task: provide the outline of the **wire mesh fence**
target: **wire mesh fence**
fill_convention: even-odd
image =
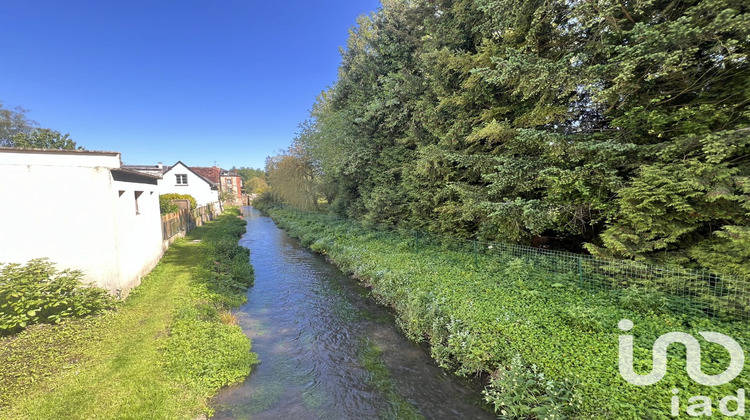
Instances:
[[[507,243],[470,240],[451,237],[440,237],[420,232],[413,232],[413,247],[416,252],[426,252],[431,247],[437,246],[442,249],[465,254],[471,254],[471,258],[463,258],[461,262],[471,264],[475,269],[500,271],[504,264],[517,258],[544,272],[557,275],[556,278],[591,292],[603,291],[614,292],[625,290],[634,293],[640,293],[644,299],[660,299],[664,306],[675,312],[706,315],[713,317],[746,321],[750,319],[750,279],[718,275],[707,270],[695,270],[677,266],[660,265],[630,260],[598,258],[594,256]]]
[[[629,260],[599,258],[589,255],[507,243],[483,241],[444,236],[417,231],[399,231],[398,234],[407,236],[415,253],[431,252],[437,249],[449,251],[442,256],[448,258],[453,254],[456,264],[472,265],[474,269],[502,273],[504,265],[514,260],[522,260],[538,270],[554,275],[560,280],[590,292],[608,292],[616,294],[627,291],[631,296],[658,302],[670,311],[695,315],[745,321],[750,320],[750,279],[728,276],[721,276],[706,270],[695,270],[677,266],[661,265]],[[375,234],[395,233],[392,227],[374,225],[367,227],[373,229]],[[299,215],[311,213],[285,206]]]

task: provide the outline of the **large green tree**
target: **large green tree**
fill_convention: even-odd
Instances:
[[[750,125],[750,11],[746,0],[637,0],[633,2],[545,0],[389,0],[375,13],[359,18],[349,37],[336,83],[319,97],[295,144],[309,157],[319,193],[329,198],[333,212],[369,221],[425,229],[441,233],[529,243],[540,237],[566,238],[566,244],[585,244],[595,254],[700,265],[722,272],[749,274],[747,180],[750,175],[747,130]]]
[[[51,149],[81,149],[69,136],[69,134],[62,134],[55,130],[44,128],[40,128],[37,122],[30,120],[26,117],[27,110],[19,107],[11,109],[3,108],[1,101],[0,104],[0,147],[34,148]]]

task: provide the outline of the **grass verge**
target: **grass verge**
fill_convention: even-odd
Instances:
[[[618,335],[631,334],[635,337],[635,373],[645,374],[651,371],[652,346],[657,337],[669,332],[680,331],[697,337],[702,347],[701,370],[708,374],[722,373],[729,363],[729,354],[722,346],[701,340],[698,331],[716,331],[732,337],[745,349],[750,349],[750,334],[745,323],[710,319],[695,313],[673,313],[663,297],[648,291],[614,289],[591,292],[578,288],[576,273],[553,275],[534,265],[532,261],[503,255],[477,256],[436,243],[425,243],[415,247],[412,235],[370,229],[355,222],[322,214],[283,209],[270,209],[272,216],[280,226],[313,250],[323,254],[370,287],[375,298],[396,310],[397,321],[405,334],[414,340],[428,342],[434,359],[443,367],[463,376],[486,375],[489,383],[484,395],[500,418],[517,419],[607,418],[612,419],[671,419],[672,389],[679,389],[679,412],[685,417],[690,398],[699,395],[709,398],[716,413],[721,399],[750,387],[750,379],[745,371],[728,384],[710,387],[692,382],[686,373],[685,346],[670,345],[667,375],[652,386],[630,385],[618,373]],[[620,319],[631,319],[636,326],[628,333],[618,330]],[[693,407],[693,413],[707,412],[705,407]]]
[[[48,418],[83,419],[148,418],[191,419],[210,410],[206,402],[221,387],[240,380],[249,374],[252,365],[257,362],[249,340],[238,326],[232,324],[228,311],[244,302],[246,289],[253,283],[253,273],[248,258],[248,250],[236,243],[245,229],[237,210],[229,210],[216,220],[193,231],[184,239],[173,244],[156,267],[117,309],[95,317],[68,320],[58,325],[38,325],[0,342],[0,419],[31,419]]]

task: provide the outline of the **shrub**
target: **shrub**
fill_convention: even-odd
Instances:
[[[269,191],[265,191],[254,199],[252,202],[253,207],[261,211],[266,212],[271,209],[281,204],[273,194]]]
[[[103,289],[82,285],[83,272],[76,270],[57,271],[48,259],[32,259],[26,265],[14,264],[5,264],[0,270],[0,336],[14,334],[33,324],[44,323],[58,323],[66,317],[81,317],[97,313],[114,305],[114,299]]]
[[[493,373],[489,387],[483,391],[485,401],[494,407],[495,411],[500,419],[509,419],[528,418],[537,419],[560,420],[568,418],[577,411],[581,404],[581,397],[575,394],[573,385],[569,380],[557,381],[546,378],[543,373],[538,371],[536,364],[526,368],[519,356],[514,356],[507,369],[501,369]]]
[[[197,202],[193,196],[186,194],[181,194],[171,193],[169,194],[163,194],[159,196],[160,209],[160,213],[163,214],[173,213],[174,212],[179,211],[179,206],[171,202],[171,200],[188,200],[190,203],[192,209],[197,208]]]

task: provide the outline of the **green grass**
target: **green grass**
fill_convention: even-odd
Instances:
[[[236,210],[193,232],[170,248],[157,266],[116,310],[100,316],[66,321],[59,325],[39,325],[0,342],[0,418],[7,419],[129,419],[191,419],[202,413],[211,412],[206,400],[221,387],[244,378],[256,360],[250,349],[250,342],[238,326],[221,324],[217,310],[225,308],[224,301],[241,302],[239,286],[217,287],[217,282],[228,279],[221,276],[221,268],[207,269],[208,264],[220,267],[226,264],[209,250],[212,239],[228,238],[236,243],[239,230]]]
[[[618,374],[618,321],[625,318],[634,320],[636,372],[644,374],[651,369],[651,348],[656,338],[666,332],[681,331],[697,337],[702,345],[702,371],[712,374],[721,373],[728,366],[728,353],[720,346],[702,341],[698,331],[721,332],[737,340],[746,351],[750,348],[750,334],[745,323],[711,319],[694,312],[673,312],[663,296],[647,291],[618,289],[587,291],[578,287],[576,274],[551,274],[530,260],[504,255],[478,255],[476,264],[472,253],[438,243],[421,243],[415,248],[413,235],[374,230],[353,222],[318,213],[274,209],[270,212],[279,225],[312,249],[323,254],[371,288],[374,297],[395,310],[399,326],[411,340],[428,342],[433,357],[441,366],[461,376],[488,374],[503,378],[515,359],[522,364],[513,368],[518,372],[537,372],[542,375],[517,373],[538,382],[509,392],[493,393],[493,404],[529,416],[508,418],[545,418],[534,413],[545,413],[556,407],[565,406],[563,418],[609,418],[613,419],[670,418],[671,389],[681,389],[683,414],[689,397],[700,395],[712,397],[716,412],[718,401],[724,396],[735,395],[739,388],[750,389],[750,376],[746,370],[729,384],[709,388],[692,382],[685,372],[685,346],[670,345],[668,374],[656,385],[641,387],[626,383]],[[540,398],[537,391],[545,389],[558,396]]]

